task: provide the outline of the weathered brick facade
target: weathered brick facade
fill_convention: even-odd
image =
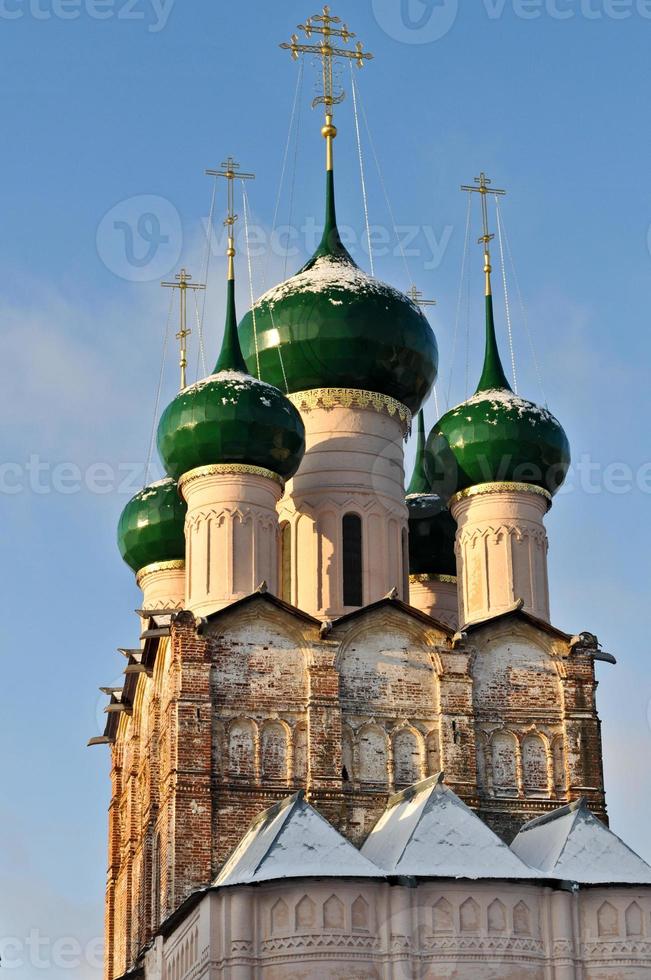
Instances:
[[[176,615],[168,634],[146,640],[142,672],[128,678],[122,711],[111,728],[113,793],[109,814],[109,863],[106,908],[108,980],[126,973],[164,919],[197,889],[209,884],[256,814],[297,788],[306,787],[310,801],[354,843],[361,844],[394,791],[444,768],[448,785],[509,841],[526,819],[585,795],[596,813],[605,819],[599,720],[595,708],[594,644],[588,639],[578,642],[522,613],[512,613],[457,634],[396,600],[385,600],[326,626],[262,593],[236,604],[197,624],[190,612]]]

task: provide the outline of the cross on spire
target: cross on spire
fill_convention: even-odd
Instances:
[[[487,195],[502,196],[506,194],[505,190],[497,189],[492,187],[492,182],[482,171],[479,177],[474,178],[474,185],[462,185],[461,189],[467,192],[480,194],[482,209],[483,235],[477,241],[484,246],[484,270],[486,277],[486,295],[492,295],[491,280],[492,269],[490,255],[490,242],[495,238],[494,234],[489,232],[488,210],[487,203]]]
[[[431,307],[437,305],[437,301],[432,299],[423,299],[423,293],[417,289],[416,285],[413,284],[407,294],[413,303],[421,307]]]
[[[223,225],[228,228],[228,246],[227,251],[228,261],[228,280],[234,279],[234,258],[236,253],[235,249],[233,227],[239,216],[234,212],[234,181],[238,179],[243,181],[255,179],[255,174],[241,172],[239,163],[235,161],[233,157],[229,156],[226,161],[221,164],[222,170],[205,170],[206,175],[227,179],[227,215]]]
[[[321,14],[316,14],[308,18],[305,24],[299,24],[298,29],[309,39],[315,35],[319,38],[313,45],[301,42],[297,34],[293,34],[289,42],[281,43],[280,48],[290,51],[293,59],[297,60],[300,54],[312,54],[321,58],[323,92],[313,99],[312,106],[324,105],[326,121],[321,133],[327,141],[327,171],[333,170],[333,141],[337,134],[333,121],[334,106],[341,103],[345,97],[345,92],[334,84],[333,65],[334,59],[339,58],[355,62],[360,69],[366,62],[373,59],[373,54],[364,51],[362,43],[358,40],[353,48],[336,46],[337,41],[347,44],[357,36],[337,17],[331,15],[330,7],[325,5]]]
[[[206,289],[205,284],[193,283],[192,276],[183,268],[175,277],[175,282],[162,282],[161,286],[165,288],[178,289],[180,293],[180,328],[176,336],[180,343],[180,386],[182,391],[186,386],[187,382],[187,337],[191,334],[191,330],[187,327],[187,289],[197,291]]]

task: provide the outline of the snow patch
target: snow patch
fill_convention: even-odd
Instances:
[[[411,305],[415,312],[421,313],[420,309],[406,296],[398,290],[365,273],[352,263],[348,257],[327,255],[317,258],[311,267],[266,292],[255,304],[256,309],[266,303],[272,311],[276,304],[297,293],[308,293],[319,294],[332,291],[379,296],[386,299],[388,295],[397,301]],[[334,305],[343,305],[344,300],[330,297],[329,301]]]
[[[171,486],[176,484],[173,478],[166,477],[143,488],[136,496],[137,499],[144,501],[156,495],[157,490],[164,486]]]
[[[460,415],[470,406],[484,404],[490,407],[493,411],[497,411],[502,407],[517,414],[519,418],[529,418],[533,424],[544,422],[559,424],[555,418],[547,409],[518,396],[514,392],[504,389],[490,389],[478,392],[469,399],[451,409],[449,414],[455,417]],[[496,420],[487,419],[490,424],[498,424]],[[467,421],[472,421],[472,416],[466,416]]]
[[[182,394],[188,394],[200,391],[207,386],[218,382],[227,385],[235,391],[240,391],[252,388],[258,387],[275,392],[279,391],[275,386],[245,373],[231,370],[224,370],[210,375],[190,385],[183,389]]]

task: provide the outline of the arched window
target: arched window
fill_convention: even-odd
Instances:
[[[362,521],[358,514],[350,514],[344,515],[342,525],[343,549],[343,606],[355,606],[359,607],[363,605],[362,568]]]
[[[291,604],[291,526],[289,522],[283,522],[280,527],[280,594],[282,599]]]

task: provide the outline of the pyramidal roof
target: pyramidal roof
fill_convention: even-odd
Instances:
[[[214,886],[229,886],[290,878],[313,877],[381,878],[383,874],[336,830],[311,806],[306,802],[302,791],[283,800],[261,814],[251,825],[246,835],[226,863],[214,882]]]
[[[545,876],[585,884],[651,884],[651,867],[600,821],[588,808],[585,799],[573,803],[525,824],[510,847],[522,860],[544,872]]]
[[[386,809],[361,849],[361,854],[389,874],[419,877],[528,879],[540,877],[540,873],[523,863],[443,782],[443,773],[425,780],[392,797]]]

